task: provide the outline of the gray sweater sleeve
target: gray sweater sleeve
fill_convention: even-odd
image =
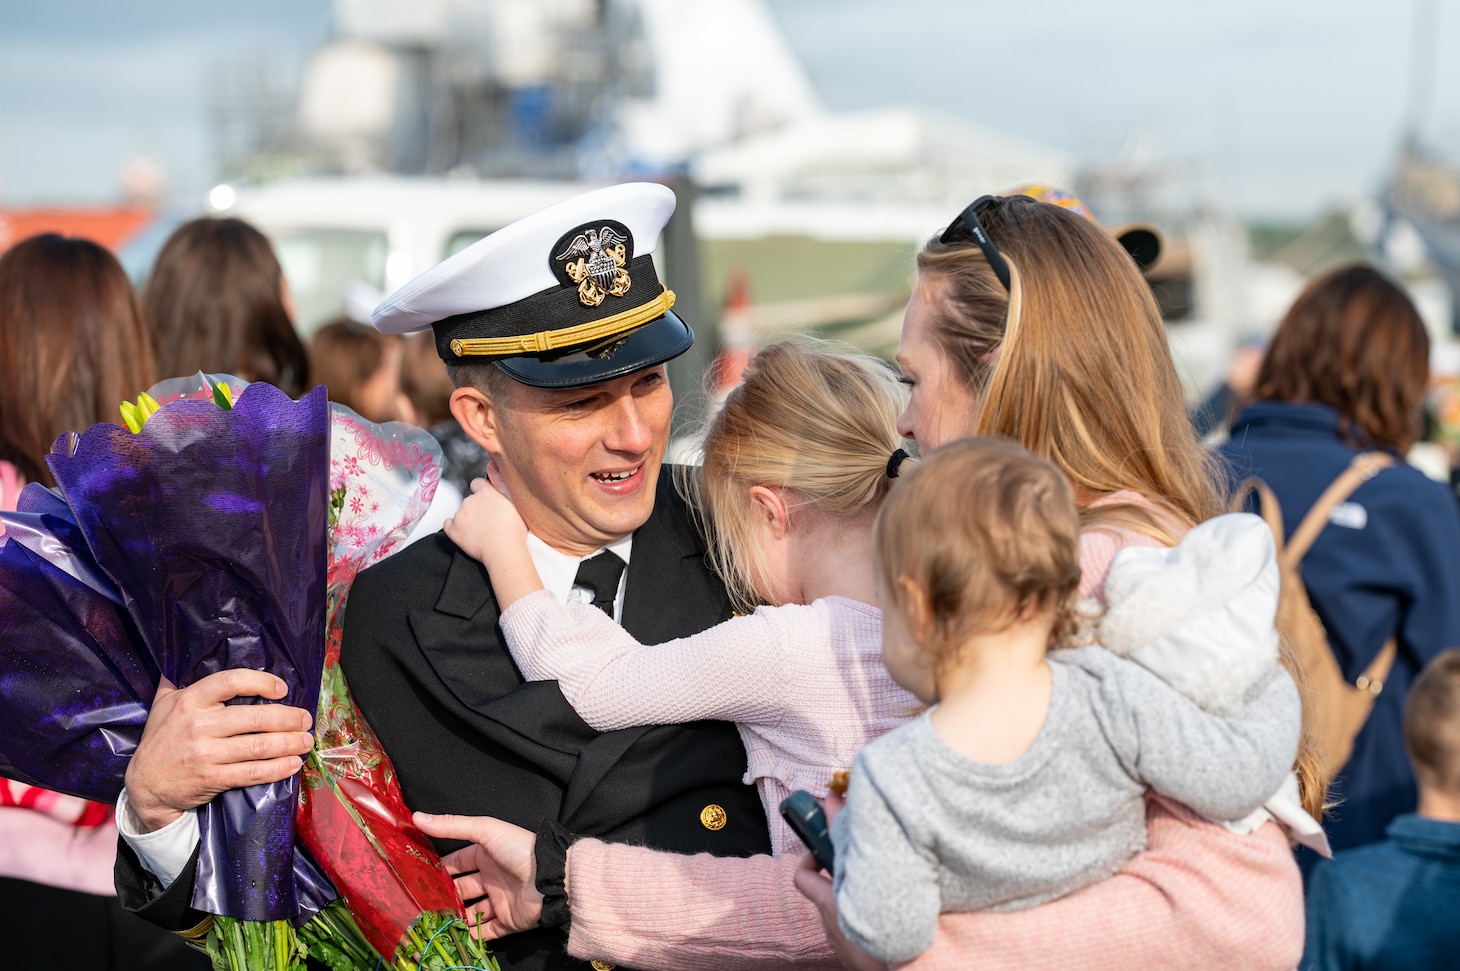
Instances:
[[[877,766],[882,759],[865,757],[874,745],[897,762],[894,750],[900,741],[897,730],[875,742],[856,757],[849,786],[847,806],[832,822],[831,832],[836,852],[834,884],[840,928],[849,940],[871,956],[887,962],[907,961],[933,946],[941,903],[937,863],[929,849],[918,846],[890,807],[888,795],[882,791]]]
[[[1236,713],[1226,718],[1209,713],[1146,669],[1095,646],[1058,652],[1051,658],[1082,668],[1099,679],[1102,708],[1097,714],[1110,742],[1131,775],[1162,794],[1213,820],[1241,818],[1260,806],[1278,790],[1295,760],[1300,729],[1300,703],[1293,680],[1275,663],[1270,674],[1250,690]]]

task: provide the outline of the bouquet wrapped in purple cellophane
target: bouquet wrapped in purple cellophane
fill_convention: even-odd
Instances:
[[[0,730],[0,775],[100,802],[116,802],[128,759],[140,737],[160,674],[122,604],[121,597],[91,557],[68,506],[51,491],[36,486],[23,491],[17,512],[3,514],[4,532],[0,547],[0,641],[6,645],[0,688],[8,714]]]
[[[216,671],[234,668],[269,670],[290,686],[284,703],[314,711],[320,682],[324,629],[330,406],[322,386],[296,402],[267,384],[248,385],[228,412],[210,400],[180,400],[154,414],[139,434],[105,423],[64,439],[49,458],[50,469],[94,557],[122,597],[123,605],[163,676],[180,688]],[[197,909],[253,920],[296,919],[300,914],[291,859],[295,852],[294,814],[300,781],[295,779],[226,792],[200,810],[201,846],[193,904]]]
[[[336,640],[348,584],[358,570],[396,549],[430,502],[439,468],[439,450],[428,434],[405,425],[375,425],[328,401],[321,387],[295,402],[276,389],[221,375],[166,381],[123,410],[130,429],[102,424],[58,440],[49,461],[58,488],[27,487],[17,512],[0,516],[0,686],[8,709],[0,717],[0,775],[103,802],[116,801],[160,677],[183,687],[215,671],[244,667],[274,672],[288,684],[287,704],[316,710],[326,654],[326,604],[330,604]],[[323,871],[296,840],[301,778],[224,793],[199,812],[201,839],[192,904],[202,911],[238,919],[209,938],[209,951],[219,967],[297,967],[306,947],[338,968],[492,966],[475,942],[460,940],[461,905],[439,861],[420,869],[415,858],[434,860],[429,843],[411,825],[383,752],[377,794],[400,815],[368,823],[345,804],[342,817],[379,830],[361,843],[392,852],[362,860],[323,859]],[[344,726],[369,741],[337,670],[331,669],[328,725]],[[417,889],[382,913],[376,895],[399,878],[392,856],[409,855]],[[320,738],[307,776],[341,798],[331,739]],[[313,919],[298,940],[289,932],[337,896],[326,871],[363,922],[359,926],[335,904]]]

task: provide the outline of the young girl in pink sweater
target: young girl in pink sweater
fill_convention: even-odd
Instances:
[[[905,457],[895,425],[906,396],[894,373],[876,359],[833,352],[806,342],[784,341],[762,349],[709,425],[703,447],[703,463],[692,483],[710,535],[712,554],[742,615],[690,638],[644,646],[591,604],[564,605],[545,589],[528,551],[526,527],[509,499],[482,483],[445,528],[452,541],[486,565],[502,611],[500,624],[515,661],[528,680],[556,679],[581,718],[598,731],[711,718],[736,722],[748,754],[746,781],[757,784],[771,825],[773,853],[800,852],[802,846],[779,816],[779,802],[797,788],[824,797],[835,772],[847,769],[860,749],[916,712],[918,700],[893,682],[881,658],[881,626],[870,557],[871,525]]]

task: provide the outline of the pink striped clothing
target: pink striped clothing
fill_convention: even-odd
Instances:
[[[1244,837],[1154,796],[1148,800],[1148,847],[1117,875],[1053,903],[1014,913],[943,914],[935,947],[900,968],[921,971],[1046,968],[1135,971],[1178,968],[1217,971],[1233,968],[1286,971],[1296,966],[1303,949],[1304,920],[1301,878],[1284,834],[1272,822]],[[816,911],[791,885],[796,856],[731,859],[681,856],[587,839],[574,843],[569,859],[571,922],[568,950],[575,957],[666,971],[781,967],[838,968]],[[1081,538],[1082,596],[1099,595],[1114,554],[1126,545],[1158,545],[1153,538],[1125,529],[1087,531]],[[1128,501],[1151,507],[1142,496],[1121,492],[1096,504]]]
[[[94,894],[113,895],[113,870],[118,832],[112,819],[113,808],[0,778],[0,875]],[[0,510],[14,510],[24,482],[11,464],[0,460]]]

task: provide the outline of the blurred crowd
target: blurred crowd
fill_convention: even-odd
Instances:
[[[1191,413],[1192,421],[1233,470],[1233,490],[1259,470],[1292,543],[1312,508],[1326,509],[1318,536],[1292,566],[1322,624],[1333,681],[1310,677],[1310,696],[1359,694],[1346,764],[1335,780],[1326,830],[1338,858],[1324,863],[1304,850],[1309,886],[1309,965],[1322,968],[1361,967],[1350,960],[1373,936],[1421,934],[1424,926],[1460,927],[1460,655],[1444,650],[1460,644],[1460,510],[1454,491],[1460,459],[1460,369],[1431,368],[1429,337],[1404,291],[1373,268],[1354,265],[1312,281],[1266,345],[1239,348],[1223,386]],[[44,460],[57,436],[100,422],[118,422],[118,405],[161,378],[201,371],[272,383],[294,396],[323,383],[331,398],[374,422],[403,421],[428,429],[444,449],[443,486],[416,535],[432,534],[460,505],[488,458],[451,417],[453,385],[429,333],[399,338],[347,314],[321,326],[305,344],[295,329],[288,286],[267,238],[241,219],[207,218],[181,225],[165,245],[138,294],[112,253],[87,240],[43,234],[18,243],[0,257],[0,509],[12,509],[25,483],[54,484]],[[94,967],[177,969],[208,966],[175,939],[122,912],[110,895],[116,834],[109,809],[0,781],[0,922],[11,945],[61,911],[95,943]],[[1429,475],[1407,469],[1325,508],[1321,499],[1356,452],[1414,459]],[[22,945],[15,967],[47,967],[44,953]]]

